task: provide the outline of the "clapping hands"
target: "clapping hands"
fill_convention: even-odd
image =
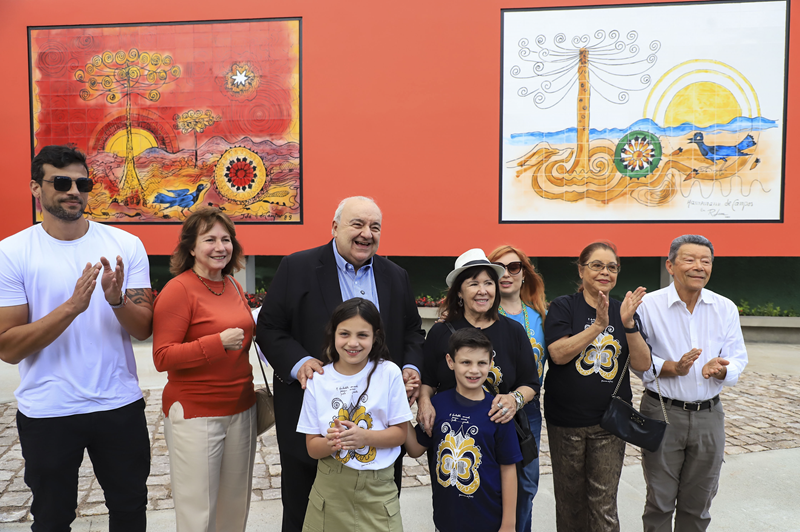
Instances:
[[[627,328],[635,328],[635,323],[633,318],[636,311],[640,305],[644,296],[646,293],[646,289],[640,286],[634,292],[628,291],[621,305],[620,312],[623,326]]]

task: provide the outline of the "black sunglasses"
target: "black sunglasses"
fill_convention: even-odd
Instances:
[[[72,187],[73,179],[66,176],[56,176],[51,180],[42,180],[45,182],[52,183],[55,190],[61,192],[69,191]],[[86,177],[82,177],[74,180],[78,191],[82,193],[86,193],[92,191],[94,184],[92,179]]]
[[[522,269],[522,262],[520,261],[509,262],[507,265],[499,262],[494,262],[493,264],[500,266],[506,269],[510,275],[515,275],[519,274]]]

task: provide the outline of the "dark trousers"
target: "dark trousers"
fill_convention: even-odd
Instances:
[[[283,510],[282,519],[282,532],[301,532],[309,501],[309,495],[317,474],[317,461],[308,456],[306,444],[306,435],[296,431],[297,424],[302,406],[303,391],[297,384],[287,385],[278,379],[273,379],[274,402],[276,417],[276,434],[280,453],[281,469],[281,494]],[[399,495],[402,476],[402,462],[404,454],[404,449],[395,463],[395,481]]]
[[[617,510],[617,494],[624,458],[626,443],[603,429],[598,425],[576,428],[556,426],[548,422],[547,426],[553,475],[554,492],[556,504],[556,523],[558,532],[620,532],[620,527]]]
[[[86,449],[92,462],[96,477],[104,492],[106,506],[109,510],[109,532],[146,531],[147,478],[150,470],[150,446],[144,410],[145,400],[141,399],[118,409],[62,417],[44,418],[30,418],[17,411],[17,424],[25,467],[24,480],[34,493],[31,512],[35,520],[31,528],[35,532],[68,532],[76,516],[79,469]]]

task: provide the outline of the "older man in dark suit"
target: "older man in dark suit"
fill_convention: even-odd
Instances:
[[[316,474],[316,461],[308,457],[304,435],[296,432],[306,382],[315,372],[323,373],[322,356],[324,329],[335,307],[343,301],[357,296],[371,300],[379,309],[385,329],[386,341],[392,358],[402,369],[410,403],[414,402],[419,392],[420,372],[423,362],[422,346],[424,335],[406,271],[385,258],[375,255],[380,241],[382,214],[372,198],[352,197],[342,201],[336,211],[332,225],[333,240],[323,246],[295,253],[283,259],[268,292],[258,320],[257,342],[275,371],[274,388],[277,432],[282,468],[283,531],[301,531],[310,493]],[[396,463],[396,480],[399,490],[403,452]]]

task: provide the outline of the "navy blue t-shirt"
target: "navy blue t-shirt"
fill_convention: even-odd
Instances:
[[[472,401],[458,394],[454,388],[435,395],[432,400],[436,415],[432,433],[434,437],[429,437],[417,425],[416,430],[418,442],[429,449],[429,456],[433,455],[435,461],[431,463],[431,479],[433,495],[434,523],[441,532],[462,532],[466,530],[487,531],[497,531],[502,523],[502,506],[500,465],[512,464],[523,460],[513,423],[498,424],[491,421],[488,414],[494,397],[487,393],[482,401]]]

